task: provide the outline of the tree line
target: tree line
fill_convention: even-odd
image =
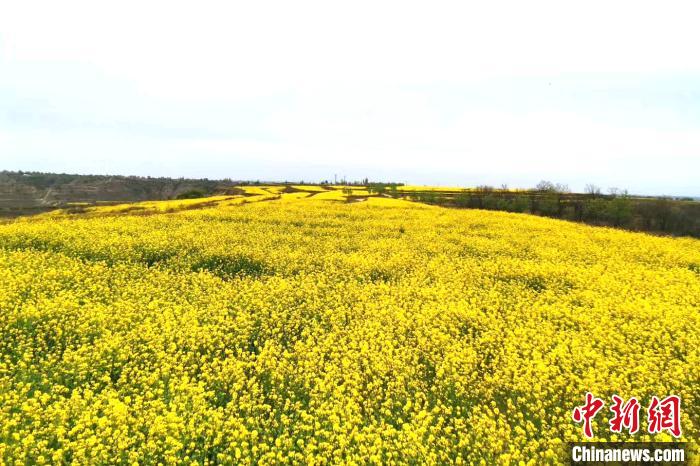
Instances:
[[[480,186],[470,191],[454,192],[424,191],[411,194],[415,200],[432,204],[463,208],[471,208],[526,213],[605,226],[611,226],[633,230],[700,237],[700,202],[687,198],[632,196],[625,190],[612,188],[604,195],[601,189],[592,184],[587,185],[584,193],[572,193],[566,185],[542,181],[534,189],[524,190],[510,190],[503,186],[499,189],[488,186]]]

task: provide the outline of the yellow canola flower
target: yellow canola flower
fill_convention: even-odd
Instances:
[[[244,195],[169,204],[146,203],[149,216],[129,205],[88,208],[86,213],[62,213],[0,224],[0,463],[11,464],[559,464],[567,442],[583,439],[582,428],[571,421],[571,411],[589,391],[608,403],[593,422],[597,440],[672,440],[667,435],[647,435],[643,416],[640,435],[612,434],[608,428],[610,396],[637,397],[645,407],[651,396],[679,395],[682,400],[682,440],[698,450],[700,405],[696,374],[700,359],[700,240],[657,237],[518,214],[438,208],[374,195],[363,202],[344,202],[342,187],[286,192],[278,187],[255,186],[244,189]]]

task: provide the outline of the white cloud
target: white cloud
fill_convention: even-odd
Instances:
[[[0,5],[0,105],[0,156],[7,168],[89,170],[101,169],[130,173],[153,169],[158,174],[225,176],[244,172],[259,177],[329,177],[332,170],[356,172],[358,176],[398,176],[425,182],[492,182],[528,183],[541,176],[576,185],[599,180],[644,191],[692,191],[699,162],[700,65],[695,48],[700,41],[696,20],[700,9],[694,2],[588,2],[576,4],[558,1],[510,2],[265,2],[91,1],[39,2],[31,0]],[[97,153],[101,162],[88,162]]]
[[[146,91],[185,98],[237,96],[241,89],[247,97],[251,92],[330,82],[413,82],[458,81],[493,75],[549,74],[571,72],[634,72],[700,69],[695,49],[699,36],[695,22],[700,10],[695,2],[617,2],[595,1],[576,4],[558,1],[510,2],[354,2],[300,1],[296,2],[166,1],[139,1],[105,2],[87,0],[58,2],[5,2],[0,20],[5,52],[14,59],[91,63],[108,73],[134,81]]]

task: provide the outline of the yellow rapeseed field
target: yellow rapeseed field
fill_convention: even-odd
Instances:
[[[0,463],[5,464],[163,465],[248,464],[558,464],[567,441],[586,439],[571,414],[589,391],[609,403],[611,395],[636,396],[645,407],[651,396],[680,395],[682,402],[682,440],[697,448],[700,431],[700,240],[657,237],[518,214],[473,210],[455,210],[378,197],[346,203],[341,192],[308,189],[302,194],[255,187],[243,194],[210,199],[91,208],[82,213],[62,212],[0,224]],[[592,423],[597,440],[672,440],[668,433],[648,435],[645,422],[637,435],[610,433],[608,404]]]

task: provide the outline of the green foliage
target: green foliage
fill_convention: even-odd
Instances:
[[[184,192],[176,196],[176,199],[192,199],[204,197],[205,197],[211,194],[210,193],[206,193],[200,190],[191,190]]]
[[[367,189],[370,194],[380,194],[380,195],[386,192],[386,188],[387,188],[386,184],[380,183],[372,183],[368,184]]]
[[[542,197],[539,201],[538,205],[539,213],[546,216],[558,216],[561,211],[561,198],[556,192],[552,192],[552,193]]]
[[[433,204],[438,203],[439,197],[437,193],[429,191],[425,191],[419,192],[415,195],[416,200],[429,204]]]
[[[615,198],[607,202],[607,207],[606,214],[608,220],[612,222],[614,226],[621,226],[625,225],[629,222],[633,215],[631,203],[627,197],[616,197]]]
[[[515,212],[524,213],[530,211],[530,202],[528,198],[524,196],[516,196],[511,199],[510,205],[510,211]]]
[[[459,192],[423,191],[412,194],[412,198],[420,202],[464,208],[495,210],[534,214],[601,225],[606,225],[635,230],[672,233],[681,235],[700,236],[700,202],[682,200],[671,198],[636,198],[629,195],[626,190],[610,189],[611,194],[602,194],[600,188],[590,184],[585,194],[570,193],[565,185],[543,181],[538,184],[536,189],[526,192],[496,190],[487,186],[481,186],[471,191]]]

